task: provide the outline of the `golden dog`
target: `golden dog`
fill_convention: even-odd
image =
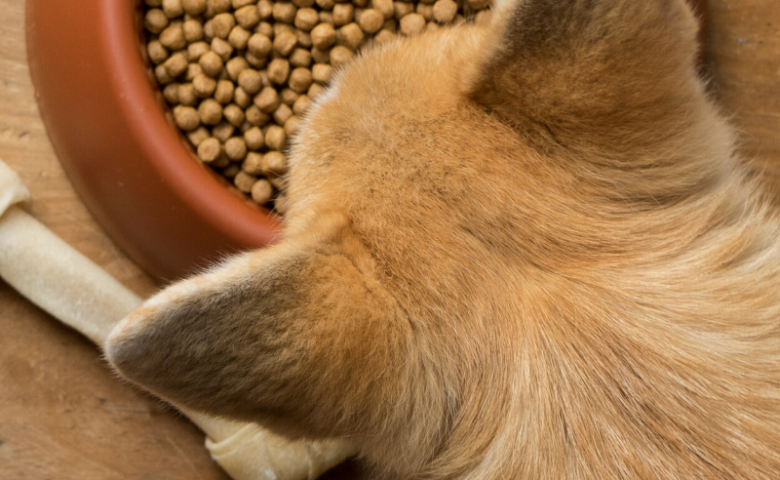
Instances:
[[[464,25],[370,49],[344,69],[310,111],[292,148],[285,239],[271,248],[239,256],[212,270],[166,289],[118,326],[106,346],[108,358],[123,375],[157,394],[194,410],[258,422],[292,437],[323,438],[348,436],[382,475],[406,479],[532,480],[619,479],[720,479],[775,480],[780,477],[780,225],[760,188],[745,176],[733,151],[734,135],[707,95],[695,71],[697,22],[683,0],[510,0],[495,7],[491,26]]]

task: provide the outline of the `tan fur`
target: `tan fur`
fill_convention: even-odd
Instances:
[[[310,113],[293,147],[286,238],[275,247],[237,257],[219,268],[171,287],[120,326],[106,345],[108,358],[126,377],[179,404],[220,415],[259,421],[291,436],[323,437],[348,436],[382,472],[403,479],[776,479],[780,473],[780,257],[778,223],[757,186],[745,178],[732,150],[733,136],[694,75],[695,21],[682,0],[522,0],[501,4],[490,28],[463,26],[377,48],[347,66]]]

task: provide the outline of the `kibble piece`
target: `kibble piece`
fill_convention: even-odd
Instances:
[[[317,11],[311,8],[300,8],[296,13],[294,24],[297,28],[308,32],[309,31],[316,26],[319,21],[319,16]]]
[[[274,201],[274,208],[281,216],[287,213],[290,207],[290,202],[288,196],[283,194],[279,194]]]
[[[235,104],[231,104],[223,108],[223,115],[228,122],[236,127],[240,127],[245,121],[245,113],[242,108]]]
[[[250,69],[246,69],[240,73],[237,80],[239,86],[250,95],[256,94],[262,87],[260,74],[256,70]]]
[[[410,3],[402,2],[394,2],[394,15],[396,20],[400,20],[407,15],[414,12],[414,4]]]
[[[235,131],[235,127],[227,121],[222,121],[212,128],[212,135],[224,144],[228,139],[232,137]]]
[[[277,22],[281,22],[287,24],[291,24],[294,22],[297,9],[292,3],[286,2],[276,2],[273,6],[273,17]]]
[[[233,179],[240,172],[240,168],[237,164],[232,164],[225,154],[225,158],[227,159],[227,163],[224,168],[221,172],[222,176],[223,176],[229,179]]]
[[[303,48],[297,48],[292,51],[289,57],[290,64],[295,67],[307,67],[311,64],[312,58],[311,52]]]
[[[394,17],[394,9],[392,0],[372,0],[371,4],[373,8],[381,12],[386,20],[390,19]]]
[[[200,41],[189,45],[187,50],[190,63],[191,62],[198,62],[201,57],[210,50],[209,46],[206,42]]]
[[[179,128],[185,131],[192,131],[199,127],[201,122],[198,113],[194,108],[186,106],[178,106],[173,109],[174,121]]]
[[[236,10],[234,14],[235,19],[239,26],[245,29],[249,30],[255,27],[260,22],[261,16],[256,5],[247,5]]]
[[[292,25],[278,22],[273,25],[274,34],[274,38],[278,36],[283,33],[288,33],[295,34],[297,29]]]
[[[322,50],[315,47],[311,49],[312,59],[317,63],[328,63],[330,60],[330,50],[326,49]]]
[[[219,55],[223,62],[228,61],[231,57],[234,50],[230,43],[216,36],[211,43],[211,50]]]
[[[225,12],[217,15],[211,20],[215,38],[227,39],[236,22],[234,17],[232,14]]]
[[[256,105],[252,105],[246,109],[245,113],[247,121],[256,126],[262,126],[268,123],[271,117],[268,113],[264,112]]]
[[[217,14],[229,11],[232,6],[231,0],[208,0],[208,6],[213,10],[215,14]]]
[[[214,97],[217,101],[223,105],[229,103],[233,100],[234,92],[235,88],[233,82],[226,80],[220,80],[216,85],[214,93]]]
[[[159,40],[162,44],[164,46],[170,50],[179,50],[185,48],[186,44],[182,28],[180,24],[176,24],[167,27],[160,33]]]
[[[334,6],[336,2],[334,1],[336,0],[315,0],[315,1],[320,8],[324,10],[331,10]]]
[[[263,172],[277,175],[282,175],[286,173],[287,169],[287,164],[285,156],[278,151],[272,151],[267,153],[263,157],[261,167]]]
[[[261,20],[267,20],[272,17],[273,13],[273,2],[266,0],[260,0],[257,5],[257,9]]]
[[[273,45],[273,49],[280,55],[286,58],[295,47],[297,43],[297,35],[292,32],[282,32],[274,38]]]
[[[220,74],[223,68],[223,61],[221,57],[213,51],[209,51],[200,57],[198,63],[202,69],[203,73],[211,77],[215,77]]]
[[[259,179],[252,185],[250,193],[253,200],[260,205],[264,205],[268,203],[271,199],[273,195],[274,189],[270,182],[266,179]]]
[[[272,116],[275,122],[279,125],[283,125],[293,114],[292,109],[287,105],[282,102],[274,112]]]
[[[228,157],[229,158],[234,161],[238,161],[243,160],[247,153],[247,148],[243,138],[241,137],[231,137],[225,142],[224,147],[225,152]]]
[[[260,33],[256,33],[251,36],[248,42],[247,47],[249,52],[258,57],[265,57],[271,52],[273,45],[270,39],[265,35]]]
[[[442,27],[438,24],[434,22],[430,22],[428,23],[427,23],[424,31],[427,32],[435,32],[441,30]]]
[[[168,51],[158,40],[154,40],[149,42],[147,46],[147,51],[150,61],[156,65],[163,63],[168,57]]]
[[[256,0],[231,0],[232,7],[235,9],[239,9],[246,6],[254,4],[258,1]]]
[[[312,82],[312,73],[309,69],[305,68],[295,68],[291,73],[288,81],[290,88],[299,93],[303,93],[308,89]]]
[[[252,33],[242,27],[237,25],[231,31],[228,37],[228,42],[231,46],[237,50],[244,50],[247,46],[248,41]]]
[[[302,116],[310,107],[312,102],[310,98],[306,95],[300,95],[292,106],[292,110],[295,115]]]
[[[178,92],[179,84],[175,83],[171,83],[173,84],[166,85],[163,90],[163,97],[165,98],[166,102],[172,105],[175,105],[179,103]]]
[[[197,104],[198,100],[193,87],[192,83],[185,83],[179,85],[177,95],[178,95],[179,103],[186,106],[194,106]]]
[[[204,36],[205,40],[209,41],[210,42],[215,36],[213,27],[213,23],[210,19],[208,21],[204,23],[203,28]]]
[[[201,122],[206,125],[216,125],[222,119],[223,109],[221,105],[215,100],[211,98],[207,98],[201,102],[198,108],[198,112]]]
[[[185,40],[189,43],[193,43],[199,41],[203,38],[203,29],[202,25],[199,21],[195,20],[187,20],[182,24],[182,29]]]
[[[199,16],[206,11],[207,4],[207,0],[182,0],[182,6],[185,12],[186,13],[194,17]]]
[[[354,5],[347,3],[340,3],[333,6],[333,19],[334,25],[339,26],[343,26],[353,21],[354,15]]]
[[[210,137],[209,131],[205,127],[201,126],[196,129],[192,131],[187,133],[187,137],[190,142],[193,146],[197,148],[202,142]]]
[[[337,67],[348,62],[352,58],[353,54],[352,50],[344,46],[335,46],[330,52],[330,62],[333,67]]]
[[[331,47],[336,42],[336,32],[332,25],[325,23],[321,23],[312,29],[311,35],[313,46],[321,50],[325,50]]]
[[[192,82],[194,93],[197,97],[202,98],[210,97],[214,94],[217,84],[215,80],[203,74],[200,74],[193,79]]]
[[[335,26],[335,22],[333,17],[332,12],[326,11],[321,11],[319,15],[320,21],[320,23],[324,23],[328,24],[332,26]]]
[[[354,22],[359,24],[360,17],[364,11],[366,9],[360,8],[355,8],[354,11]]]
[[[261,129],[253,125],[252,128],[250,128],[244,132],[244,139],[247,146],[250,150],[258,150],[264,146],[264,137]]]
[[[197,152],[200,159],[204,162],[209,163],[217,160],[222,152],[222,147],[218,139],[212,137],[201,141],[197,148]]]
[[[367,33],[372,34],[378,32],[383,26],[385,19],[383,14],[379,10],[373,9],[368,9],[363,11],[360,17],[359,24],[361,29]]]
[[[269,149],[278,151],[282,151],[285,145],[286,139],[286,134],[282,126],[275,125],[271,125],[267,130],[265,134],[265,142]]]
[[[263,155],[258,153],[253,152],[249,152],[246,157],[242,163],[241,170],[251,175],[258,175],[262,173],[262,159]],[[255,127],[255,128],[260,134],[262,139],[262,133],[259,128]]]
[[[285,132],[289,139],[291,137],[296,133],[298,129],[300,124],[300,118],[294,115],[285,122],[284,127]]]
[[[416,7],[415,12],[419,14],[424,18],[426,22],[432,21],[434,17],[433,10],[433,5],[419,3]],[[457,10],[457,5],[456,8]]]
[[[385,43],[394,39],[396,35],[391,31],[383,29],[374,36],[374,41],[379,44]]]
[[[397,22],[393,19],[388,19],[390,20],[386,20],[382,28],[384,30],[386,30],[395,33],[397,25]]]
[[[190,63],[187,67],[185,78],[187,82],[192,82],[194,78],[198,76],[203,74],[202,68],[196,63]]]
[[[164,65],[158,65],[154,70],[155,77],[160,85],[166,85],[174,81],[176,79],[173,77],[171,77]]]
[[[309,32],[298,29],[297,28],[295,32],[297,39],[298,45],[307,48],[311,48],[313,44],[311,38],[311,36]]]
[[[402,33],[407,36],[413,36],[421,33],[425,26],[425,20],[420,14],[414,13],[409,13],[403,17],[400,21],[400,28]]]
[[[481,10],[475,15],[474,22],[478,25],[486,26],[490,25],[492,18],[492,12],[489,10]]]
[[[269,113],[273,112],[278,106],[280,102],[277,91],[272,87],[264,87],[261,91],[254,99],[254,105],[258,107],[262,112]]]
[[[467,0],[468,5],[470,6],[472,10],[481,10],[486,8],[490,5],[491,1],[492,0]]]
[[[232,95],[233,102],[240,106],[242,108],[246,108],[250,106],[252,102],[252,96],[250,95],[240,87],[232,89]],[[226,82],[231,84],[231,88],[233,88],[233,82]],[[218,87],[219,90],[219,84]]]
[[[238,190],[244,193],[250,193],[253,186],[257,180],[257,178],[242,171],[237,171],[234,180],[234,184]]]
[[[280,92],[280,96],[282,103],[287,105],[291,107],[300,95],[300,94],[294,90],[290,88],[285,88]]]
[[[312,100],[323,93],[325,90],[323,86],[315,82],[310,86],[310,87],[307,93],[307,94]]]
[[[274,33],[274,29],[272,24],[268,22],[262,22],[256,26],[254,30],[255,33],[260,33],[267,36],[267,37],[272,38]]]
[[[148,31],[154,34],[159,34],[169,25],[169,19],[161,9],[154,8],[147,11],[144,17],[144,28]]]
[[[186,58],[183,53],[176,53],[166,60],[163,64],[166,70],[170,76],[174,78],[179,76],[184,73],[187,69],[188,63]]]
[[[290,72],[290,65],[288,60],[278,58],[273,60],[272,60],[268,66],[267,72],[269,80],[274,84],[281,85],[287,80]]]
[[[332,76],[333,69],[330,65],[322,63],[317,63],[312,68],[312,78],[313,80],[321,83],[325,83],[329,82]]]
[[[458,5],[452,0],[437,0],[433,7],[433,16],[438,23],[449,23],[454,19],[458,9]]]
[[[244,57],[240,56],[236,56],[225,63],[225,68],[228,74],[229,78],[233,81],[237,81],[238,77],[241,72],[249,67],[249,65]]]
[[[184,14],[184,10],[182,6],[181,0],[162,0],[162,9],[166,16],[170,19],[176,18]]]
[[[365,7],[368,5],[369,1],[370,0],[352,0],[352,3],[357,7]]]

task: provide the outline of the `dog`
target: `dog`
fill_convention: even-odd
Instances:
[[[340,71],[328,90],[314,103],[290,149],[289,207],[283,240],[269,248],[236,256],[209,271],[168,287],[118,325],[104,348],[109,361],[124,377],[179,405],[216,415],[258,422],[291,438],[350,437],[380,478],[492,480],[657,479],[778,479],[780,465],[780,222],[761,186],[748,176],[734,151],[735,135],[696,74],[696,19],[683,0],[507,0],[496,5],[490,25],[466,24],[369,49]]]

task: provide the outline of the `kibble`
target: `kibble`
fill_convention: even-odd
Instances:
[[[200,117],[201,122],[206,125],[216,125],[221,120],[223,113],[223,108],[216,100],[209,98],[202,101],[198,109],[198,113]]]
[[[273,187],[270,182],[266,179],[259,179],[252,185],[251,190],[251,198],[257,203],[261,205],[268,203],[271,199],[273,195],[274,191]]]
[[[225,143],[224,147],[226,155],[233,161],[239,161],[244,159],[247,153],[247,147],[245,142],[242,137],[230,137]]]
[[[165,101],[172,107],[173,121],[196,149],[198,157],[259,204],[264,205],[272,201],[277,212],[284,214],[290,206],[286,191],[287,160],[285,154],[289,138],[295,135],[305,115],[333,78],[334,70],[350,61],[365,44],[390,42],[397,35],[414,36],[466,21],[465,15],[473,16],[474,23],[485,25],[491,22],[490,0],[416,0],[409,2],[382,0],[145,0],[143,24],[149,35],[146,52]]]
[[[220,142],[215,138],[211,137],[200,142],[200,143],[197,147],[197,153],[201,160],[207,163],[213,162],[220,156],[222,149]]]

